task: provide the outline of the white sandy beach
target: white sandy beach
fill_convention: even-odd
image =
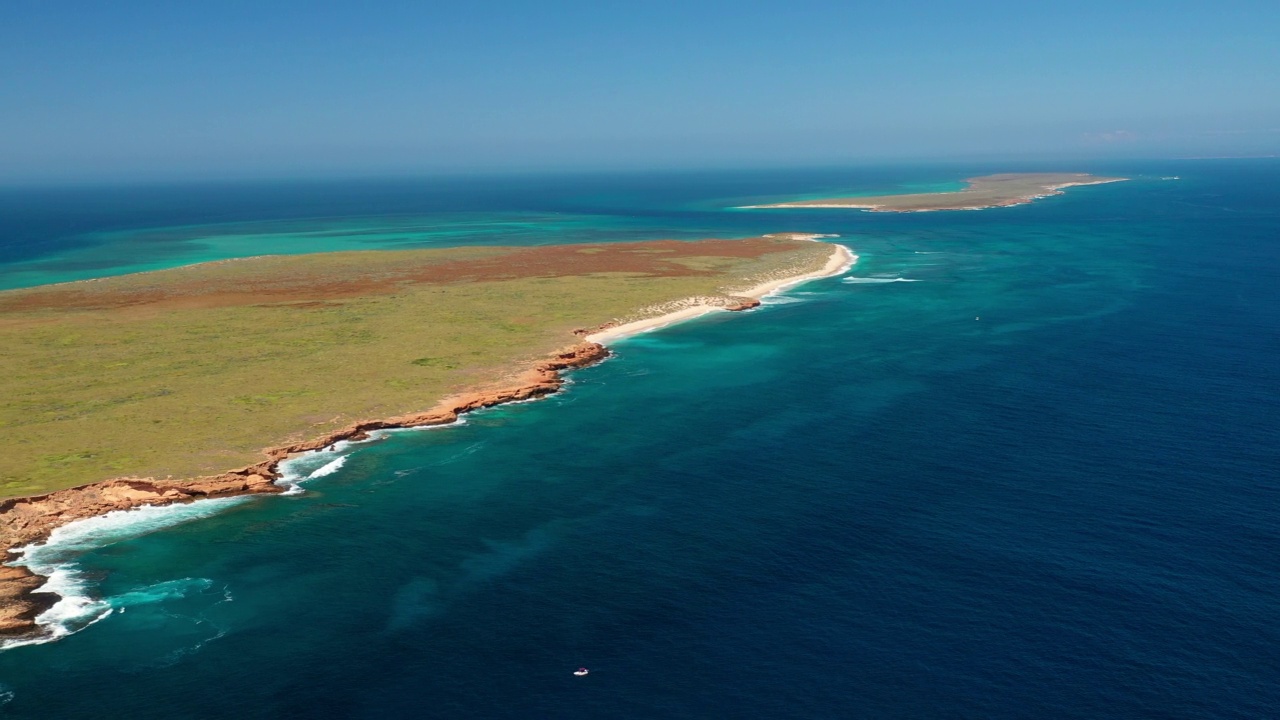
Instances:
[[[585,340],[605,345],[630,336],[664,327],[715,312],[722,311],[727,312],[726,308],[707,304],[698,304],[653,317],[627,323],[586,336]],[[807,281],[840,275],[846,272],[856,263],[857,257],[848,247],[834,243],[832,254],[822,269],[803,275],[769,281],[748,289],[731,293],[736,296],[761,299]]]
[[[891,207],[883,203],[858,202],[857,198],[816,202],[806,201],[760,205],[740,206],[733,209],[856,209],[879,212],[912,213],[957,210],[980,210],[1021,205],[1040,199],[1062,194],[1063,189],[1072,187],[1097,185],[1125,181],[1129,179],[1117,177],[1079,180],[1046,184],[1041,187],[1041,192],[1025,194],[968,206],[950,206],[946,205],[919,207]],[[963,190],[924,194],[941,198],[952,197],[972,192],[974,188],[967,188]],[[904,195],[898,197],[915,197],[915,195]]]

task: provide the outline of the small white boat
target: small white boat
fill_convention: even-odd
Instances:
[[[585,676],[589,674],[589,670],[585,667],[581,667],[576,670],[572,673],[576,676]]]

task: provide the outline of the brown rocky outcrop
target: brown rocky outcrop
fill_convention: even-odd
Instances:
[[[34,626],[34,618],[53,605],[57,599],[55,595],[48,593],[32,593],[44,582],[43,578],[35,575],[25,568],[0,566],[0,637],[9,637],[30,634]]]
[[[729,297],[729,304],[725,305],[724,309],[733,312],[741,311],[761,306],[761,302],[758,298],[741,296]]]
[[[583,342],[556,352],[548,359],[494,387],[446,398],[429,411],[378,420],[357,422],[319,438],[265,450],[268,459],[248,467],[214,476],[183,480],[144,478],[117,478],[37,496],[10,499],[0,502],[0,552],[9,553],[14,549],[46,539],[54,529],[73,521],[142,505],[164,505],[201,499],[260,493],[278,493],[286,489],[277,484],[279,463],[295,454],[324,448],[344,440],[367,439],[369,431],[445,424],[453,422],[463,413],[512,401],[527,400],[554,393],[564,385],[561,371],[588,366],[606,358],[610,352],[598,343]],[[0,566],[0,636],[32,635],[40,631],[33,619],[58,600],[53,594],[31,592],[45,581],[25,568]]]

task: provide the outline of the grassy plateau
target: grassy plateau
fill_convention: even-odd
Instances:
[[[351,422],[427,410],[449,394],[493,384],[577,339],[573,330],[652,315],[660,305],[693,296],[727,295],[769,279],[817,270],[828,260],[832,246],[782,235],[744,240],[669,241],[525,248],[479,248],[354,252],[250,258],[0,293],[0,434],[0,497],[30,495],[121,476],[186,478],[214,474],[259,461],[264,448],[320,436]]]

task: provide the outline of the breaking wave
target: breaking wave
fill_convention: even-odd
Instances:
[[[0,641],[0,651],[21,646],[51,642],[79,631],[129,606],[158,603],[185,597],[193,591],[207,592],[213,582],[203,578],[187,578],[159,583],[105,598],[96,596],[94,582],[76,562],[86,552],[194,520],[214,516],[229,507],[250,500],[252,495],[226,498],[203,499],[189,503],[131,508],[75,521],[54,529],[46,541],[14,549],[18,557],[7,564],[24,567],[47,580],[33,593],[54,593],[59,600],[34,620],[41,631],[38,636]],[[325,448],[304,453],[279,463],[277,484],[287,488],[282,496],[304,493],[301,483],[334,474],[343,468],[353,446],[383,439],[394,433],[442,428],[466,422],[460,417],[455,423],[411,428],[396,428],[373,431],[362,441],[339,441]]]
[[[288,488],[283,495],[296,495],[305,492],[300,483],[311,479],[329,475],[341,469],[346,460],[346,451],[353,443],[349,441],[340,441],[328,447],[304,453],[278,463],[277,470],[280,476],[275,484]]]
[[[908,282],[919,282],[919,280],[899,277],[844,277],[841,282],[848,284],[868,284],[885,283]]]
[[[465,424],[465,417],[460,417],[452,423],[403,428],[387,428],[368,432],[367,438],[360,440],[343,440],[321,449],[301,453],[279,463],[276,469],[280,476],[275,483],[288,489],[281,495],[287,496],[298,495],[305,492],[302,483],[331,475],[343,468],[352,449],[357,446],[381,440],[393,434],[445,428]]]
[[[70,523],[53,530],[47,541],[15,549],[20,557],[7,564],[26,567],[33,573],[46,577],[46,582],[34,592],[57,594],[58,601],[34,620],[42,632],[41,636],[1,641],[0,650],[53,641],[74,633],[104,619],[117,609],[139,604],[147,604],[183,596],[191,589],[205,589],[211,581],[201,578],[165,582],[130,591],[114,597],[97,598],[92,591],[95,586],[75,561],[85,552],[144,535],[189,521],[214,515],[233,505],[248,501],[248,496],[199,500],[191,503],[160,506],[148,506],[116,511]]]
[[[800,293],[792,293],[787,295],[777,294],[764,297],[760,301],[763,306],[803,303],[807,301],[805,297]]]

